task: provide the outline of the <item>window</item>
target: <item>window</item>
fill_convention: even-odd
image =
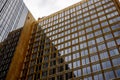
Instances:
[[[94,80],[103,80],[103,78],[102,74],[96,74],[98,75],[94,75]]]
[[[96,10],[92,9],[94,10],[90,10],[90,14],[92,14],[96,13]]]
[[[69,40],[70,39],[70,35],[69,35],[65,37],[65,41]],[[59,42],[60,42],[60,41],[59,40]]]
[[[33,76],[28,76],[28,80],[32,80],[33,78]]]
[[[47,75],[47,71],[43,71],[45,72],[42,72],[42,77],[46,77]]]
[[[77,45],[72,47],[72,51],[76,51],[79,50],[79,46]]]
[[[110,68],[111,66],[111,65],[110,61],[105,61],[107,62],[102,62],[102,65],[103,69]]]
[[[102,11],[98,13],[98,16],[100,16],[106,13],[103,12],[105,11]]]
[[[97,2],[101,0],[99,0],[94,0],[94,2]],[[100,1],[100,3],[101,3],[101,2]]]
[[[89,15],[90,14],[87,12],[82,15],[85,17]]]
[[[116,10],[115,6],[112,7],[105,10],[105,13],[108,13],[112,11]]]
[[[83,8],[87,6],[87,3],[83,3],[82,5],[82,9]]]
[[[86,31],[82,30],[80,32],[79,30],[79,35],[82,35],[86,33],[84,32]]]
[[[120,69],[116,70],[115,70],[117,77],[119,77],[120,79]]]
[[[79,6],[78,4],[76,7],[76,10],[80,10],[81,8],[80,4]]]
[[[50,80],[55,80],[55,77],[51,77],[51,78],[48,79]]]
[[[105,44],[100,44],[102,45],[98,45],[98,50],[100,51],[106,49],[106,48]]]
[[[67,54],[71,53],[71,48],[67,48],[66,50],[65,48],[65,54]],[[76,50],[76,49],[75,48],[75,50]]]
[[[78,39],[74,39],[73,41],[72,39],[72,45],[78,43]]]
[[[108,49],[109,48],[115,46],[116,46],[115,41],[109,41],[111,42],[107,42]]]
[[[82,10],[78,10],[80,11],[77,11],[77,15],[80,15],[82,12]],[[81,15],[81,17],[82,17],[82,16]]]
[[[73,35],[72,33],[72,38],[74,38],[78,36],[77,32],[76,34],[75,32]]]
[[[92,6],[89,6],[89,10],[93,9],[94,8],[96,7],[94,5],[90,5]]]
[[[88,46],[90,46],[95,44],[95,40],[92,40],[88,41]]]
[[[78,30],[80,30],[84,28],[84,25],[80,25],[79,27],[78,25]]]
[[[87,18],[84,18],[85,23],[86,22],[90,20],[90,17],[85,17]]]
[[[29,70],[30,75],[31,74],[34,73],[34,67],[31,67]]]
[[[76,70],[75,72],[74,70],[75,77],[77,77],[81,76],[81,70]]]
[[[104,8],[107,8],[112,6],[113,5],[115,4],[113,2],[109,2],[109,3],[104,5]],[[107,1],[102,1],[103,4],[109,1],[109,0],[108,1],[106,0]]]
[[[108,22],[106,21],[104,22],[102,22],[101,25],[103,27],[108,25]]]
[[[103,7],[101,6],[97,8],[97,11],[103,10]]]
[[[97,51],[96,47],[91,47],[93,48],[89,48],[90,55],[91,54],[97,52]]]
[[[58,77],[57,75],[57,80],[64,80],[64,75],[59,75]]]
[[[103,37],[100,37],[96,39],[97,43],[99,43],[104,41]]]
[[[75,8],[74,7],[70,9],[71,14],[73,12],[75,12]]]
[[[92,68],[93,72],[100,71],[101,69],[100,64],[94,64],[96,65],[92,65]]]
[[[72,63],[69,63],[68,66],[71,70],[72,68]]]
[[[42,68],[45,69],[43,68],[48,68],[48,63],[43,63]]]
[[[64,59],[62,58],[58,58],[58,64],[61,63],[63,63]],[[55,65],[56,65],[56,64],[55,63]]]
[[[54,60],[50,62],[50,66],[52,66],[56,65],[56,61]]]
[[[103,52],[101,53],[100,54],[100,58],[103,59],[108,58],[108,53],[107,52]]]
[[[30,66],[34,66],[36,63],[35,59],[34,61],[33,59],[30,64]]]
[[[44,60],[48,60],[49,58],[49,56],[44,56]]]
[[[114,58],[116,59],[112,59],[112,62],[114,66],[116,66],[120,65],[120,58]]]
[[[81,56],[85,56],[88,55],[88,50],[82,50],[81,52]]]
[[[120,28],[120,24],[116,24],[112,26],[111,25],[112,30],[119,29]]]
[[[97,17],[96,13],[95,15],[94,13],[92,16],[91,14],[91,19],[93,19]]]
[[[73,59],[79,58],[80,56],[79,52],[78,52],[74,54],[73,55]]]
[[[81,20],[78,20],[77,23],[79,24],[83,23],[83,22],[82,18]]]
[[[97,2],[95,5],[96,7],[101,5],[101,2]]]
[[[116,41],[119,46],[120,44],[120,39],[117,39]]]
[[[117,11],[114,12],[107,15],[107,18],[111,18],[119,14],[118,13]]]
[[[66,55],[65,60],[66,62],[71,61],[71,55],[67,56]]]
[[[89,0],[91,1],[88,1],[88,5],[89,5],[93,4],[93,0]]]
[[[93,33],[87,35],[87,39],[93,38],[93,36],[94,38]]]
[[[62,72],[64,69],[64,67],[63,66],[59,66],[57,69],[58,72]]]
[[[76,17],[75,17],[71,19],[70,18],[71,22],[74,22],[74,23],[71,24],[71,26],[76,26],[76,24],[74,21],[76,21]],[[74,12],[74,17],[76,15]]]
[[[103,29],[103,33],[105,33],[110,32],[110,28],[108,27]]]
[[[79,39],[80,43],[81,42],[86,40],[86,36],[80,36]]]
[[[80,44],[80,49],[86,48],[87,46],[86,42]]]
[[[73,68],[80,67],[80,61],[76,61],[74,62],[73,63]]]
[[[65,43],[65,47],[67,47],[71,45],[71,42],[70,41]]]
[[[118,49],[114,49],[109,51],[110,52],[110,56],[114,56],[119,54]]]
[[[115,77],[114,73],[112,72],[114,71],[108,71],[110,72],[106,72],[104,73],[105,77],[105,80],[108,80],[116,78]]]
[[[100,28],[100,27],[99,23],[98,25],[96,25],[92,28],[95,30]]]
[[[87,7],[83,9],[83,13],[88,11],[88,8]]]
[[[88,78],[84,78],[84,80],[93,80],[92,77],[86,77]]]
[[[116,31],[115,33],[114,31],[114,36],[116,37],[120,36],[120,31]]]
[[[90,57],[91,61],[91,62],[95,62],[99,60],[98,55],[95,55]]]
[[[86,29],[86,33],[93,31],[92,30],[91,26],[90,28],[88,28]]]
[[[113,35],[111,34],[107,34],[109,35],[105,35],[105,39],[107,40],[113,38]]]
[[[86,24],[85,22],[85,27],[91,26],[91,22],[87,22]]]
[[[32,54],[32,59],[34,59],[38,56],[36,54]]]
[[[73,27],[77,25],[75,21],[74,23],[69,24],[72,26],[70,27]]]
[[[90,74],[91,72],[91,71],[90,67],[84,67],[83,70],[83,75]]]
[[[38,48],[34,48],[33,50],[33,54],[34,53],[38,51]]]
[[[98,19],[94,19],[93,21],[92,19],[92,24],[94,24],[98,23]]]
[[[82,65],[90,64],[89,63],[89,58],[86,58],[82,59]]]
[[[104,16],[99,18],[100,20],[101,21],[106,20],[106,17]]]
[[[99,30],[95,32],[95,36],[101,35],[103,33],[101,32],[103,31]]]
[[[109,22],[110,24],[120,21],[120,17],[115,17],[117,18],[110,19]]]

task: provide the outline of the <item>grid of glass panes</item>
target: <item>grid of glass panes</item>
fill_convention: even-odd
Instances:
[[[120,43],[118,36],[119,36],[120,25],[119,20],[120,22],[120,17],[116,7],[113,1],[111,0],[101,0],[103,1],[97,0],[90,0],[90,1],[83,3],[81,4],[83,5],[77,5],[73,6],[67,10],[64,11],[64,10],[50,18],[46,18],[43,22],[41,20],[40,25],[43,27],[44,31],[47,35],[52,41],[55,46],[56,46],[60,53],[64,58],[65,62],[69,64],[70,69],[76,69],[76,72],[75,70],[74,74],[79,77],[82,75],[88,75],[94,72],[94,73],[100,71],[98,72],[102,73],[101,70],[105,70],[111,68],[115,65],[114,60],[115,57],[116,59],[116,56],[119,56],[119,51],[118,46]],[[93,77],[91,77],[91,79],[95,78],[95,79],[100,77],[98,76],[102,76],[104,78],[108,79],[102,74],[98,74]],[[117,61],[118,62],[119,61],[119,57],[118,57]],[[119,63],[115,63],[117,64],[118,67],[119,65]],[[84,68],[78,68],[80,67],[86,67]],[[114,76],[115,78],[116,74],[114,74]],[[115,73],[115,69],[113,72]],[[43,25],[41,24],[42,22],[43,24]],[[113,58],[112,60],[110,59]]]
[[[9,34],[5,41],[3,42],[0,52],[0,80],[5,80],[7,74],[11,63],[12,59],[14,55],[15,50],[20,36],[22,29],[22,28],[19,29],[10,33]]]
[[[116,6],[112,0],[89,0],[86,2],[81,2],[57,13],[52,15],[45,18],[41,21],[40,22],[38,26],[42,28],[47,37],[49,37],[52,42],[57,49],[57,50],[56,54],[60,54],[56,58],[51,61],[54,61],[47,64],[45,62],[45,60],[42,65],[45,65],[42,69],[41,76],[46,76],[41,79],[55,80],[55,79],[59,80],[63,79],[67,76],[66,72],[71,72],[70,77],[72,75],[71,79],[77,79],[77,78],[85,80],[98,80],[96,79],[102,80],[106,79],[106,80],[118,77],[120,77],[120,67],[119,69],[120,63],[120,51],[119,47],[120,43],[119,32],[120,34],[120,14],[117,9]],[[58,59],[58,58],[61,58],[65,61],[59,64],[53,62]],[[50,55],[45,55],[42,59],[42,60],[47,59],[48,61],[52,59],[50,59]],[[53,67],[50,66],[51,64],[56,65]],[[53,69],[58,66],[59,66],[58,69]],[[59,69],[62,65],[63,69]],[[50,68],[53,70],[48,71],[48,70],[49,69]],[[46,57],[49,56],[49,60]],[[49,66],[46,70],[46,66]],[[56,74],[52,73],[56,72]],[[50,74],[48,73],[51,72]]]
[[[23,70],[22,70],[20,78],[22,79],[26,79],[30,80],[35,79],[40,79],[44,80],[48,79],[53,80],[53,79],[57,80],[55,79],[62,80],[60,79],[64,80],[68,79],[72,77],[72,71],[68,71],[66,72],[62,75],[61,76],[61,72],[62,72],[69,69],[68,65],[66,63],[66,66],[63,66],[64,62],[65,62],[63,58],[59,56],[61,55],[60,54],[53,44],[51,42],[49,38],[47,38],[44,32],[41,28],[42,27],[36,26],[33,30],[29,44],[28,50],[26,56],[23,67]],[[67,76],[62,76],[64,75],[65,75]],[[52,76],[55,75],[54,77]],[[59,65],[60,64],[62,65]]]

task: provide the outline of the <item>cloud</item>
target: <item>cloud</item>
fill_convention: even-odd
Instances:
[[[71,5],[80,1],[81,0],[23,0],[28,8],[36,19],[40,17],[47,16],[53,13],[66,7]]]

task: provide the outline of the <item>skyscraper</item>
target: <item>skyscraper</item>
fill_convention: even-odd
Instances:
[[[14,79],[25,80],[78,80],[119,80],[120,78],[120,4],[119,0],[84,0],[80,2],[75,4],[55,13],[43,18],[41,18],[36,22],[32,23],[32,25],[26,26],[32,29],[28,32],[30,33],[25,39],[21,38],[16,50],[13,57],[14,59],[12,60],[10,68],[7,75],[7,79],[16,80]],[[19,45],[26,40],[26,47],[23,48],[23,45]],[[20,51],[20,48],[22,48],[22,51]],[[17,63],[16,65],[14,64]]]
[[[23,0],[0,0],[0,42],[4,40],[7,36],[10,31],[11,33],[11,31],[21,27],[24,25],[26,17],[28,13],[28,9],[27,8],[23,2]]]

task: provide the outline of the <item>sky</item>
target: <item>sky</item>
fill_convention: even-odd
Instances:
[[[46,16],[47,16],[60,10],[65,8],[66,7],[67,7],[80,1],[82,0],[23,0],[26,5],[30,11],[36,19]]]

